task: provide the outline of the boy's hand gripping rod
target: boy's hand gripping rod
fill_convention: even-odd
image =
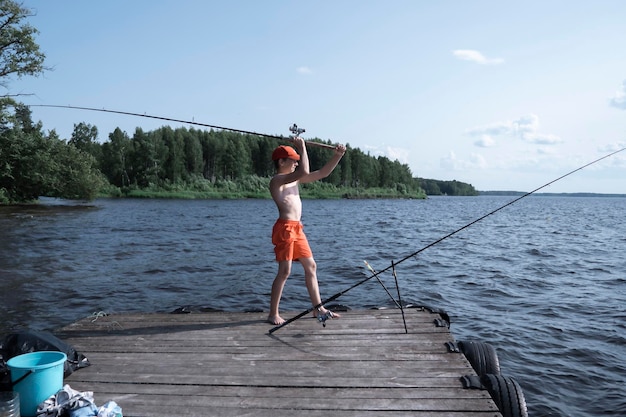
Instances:
[[[300,128],[294,123],[289,129],[293,134],[293,135],[290,140],[292,142],[297,137],[301,134],[305,132],[305,129],[301,128]],[[335,146],[326,144],[324,143],[307,141],[305,142],[307,146],[314,146],[331,149],[335,149]]]

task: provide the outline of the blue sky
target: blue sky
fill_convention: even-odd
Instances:
[[[41,32],[37,39],[52,69],[40,77],[19,79],[10,84],[10,93],[34,94],[21,99],[28,104],[54,104],[102,108],[161,116],[271,134],[289,134],[288,128],[293,122],[306,129],[304,136],[350,144],[374,155],[384,155],[408,164],[415,176],[468,182],[480,190],[507,190],[530,191],[612,151],[626,147],[626,1],[573,1],[378,1],[364,0],[304,1],[108,0],[24,0],[24,5],[37,13],[28,21]],[[132,136],[136,126],[148,131],[164,125],[162,121],[106,113],[32,107],[34,120],[41,120],[46,130],[55,129],[64,138],[69,138],[75,123],[83,122],[98,126],[101,142],[118,126]],[[626,150],[559,181],[541,191],[626,193]]]

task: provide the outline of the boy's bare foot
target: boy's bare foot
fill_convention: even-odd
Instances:
[[[286,320],[281,317],[282,316],[276,315],[274,316],[268,316],[268,317],[267,321],[271,324],[276,325],[280,325],[284,323],[285,323]]]

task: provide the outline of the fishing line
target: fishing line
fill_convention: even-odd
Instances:
[[[401,309],[403,308],[399,301],[395,299],[383,282],[380,278],[380,277],[376,276],[377,279],[380,284],[386,292],[387,294],[397,307]],[[376,271],[365,259],[364,262],[366,266],[372,273],[376,274]]]
[[[405,334],[408,334],[408,330],[406,322],[405,314],[404,309],[402,306],[402,301],[400,291],[395,265],[392,260],[391,266],[392,268],[392,274],[394,278],[397,292],[398,296],[398,300],[400,304],[400,308],[404,326],[405,332]]]
[[[351,290],[363,284],[385,272],[391,269],[395,271],[395,266],[404,262],[416,256],[427,249],[432,247],[464,230],[505,208],[564,178],[569,176],[585,168],[625,150],[626,148],[621,148],[573,170],[523,195],[490,212],[438,239],[418,250],[408,255],[396,262],[392,262],[390,266],[384,269],[374,273],[370,276],[358,282],[347,289],[340,292],[323,301],[316,306],[303,312],[268,331],[272,333],[281,328],[304,316],[315,309],[320,307],[327,302],[332,301]]]
[[[185,120],[166,117],[123,111],[96,108],[65,105],[56,105],[36,104],[34,105],[28,105],[28,107],[36,107],[55,108],[68,109],[83,110],[110,113],[148,118],[172,122],[195,125],[222,130],[230,131],[239,133],[259,136],[288,141],[292,141],[294,139],[280,135],[273,135],[227,127]],[[332,149],[336,148],[334,146],[318,142],[307,141],[308,145]],[[290,127],[290,131],[297,136],[306,131],[295,124]]]
[[[398,297],[398,301],[394,298],[380,278],[379,276],[376,276],[377,280],[387,293],[388,295],[399,309],[400,309],[404,325],[405,333],[408,334],[408,330],[405,317],[404,308],[401,297],[400,290],[397,278],[395,267],[394,266],[392,273],[395,281],[396,289]],[[375,274],[376,270],[365,260],[365,264],[370,271]]]

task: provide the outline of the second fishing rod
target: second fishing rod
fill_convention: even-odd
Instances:
[[[348,288],[333,295],[319,304],[308,309],[281,324],[270,329],[269,332],[271,334],[280,329],[314,311],[320,308],[327,303],[335,300],[353,289],[362,285],[374,278],[378,279],[380,275],[390,270],[394,270],[400,264],[418,255],[422,252],[440,243],[490,216],[523,199],[550,185],[583,169],[599,162],[625,150],[626,148],[622,148],[617,150],[592,161],[569,172],[507,203],[495,209],[446,235],[436,240],[416,251],[409,254],[397,261],[391,263],[391,265],[381,270],[374,272],[369,276],[354,284]]]

